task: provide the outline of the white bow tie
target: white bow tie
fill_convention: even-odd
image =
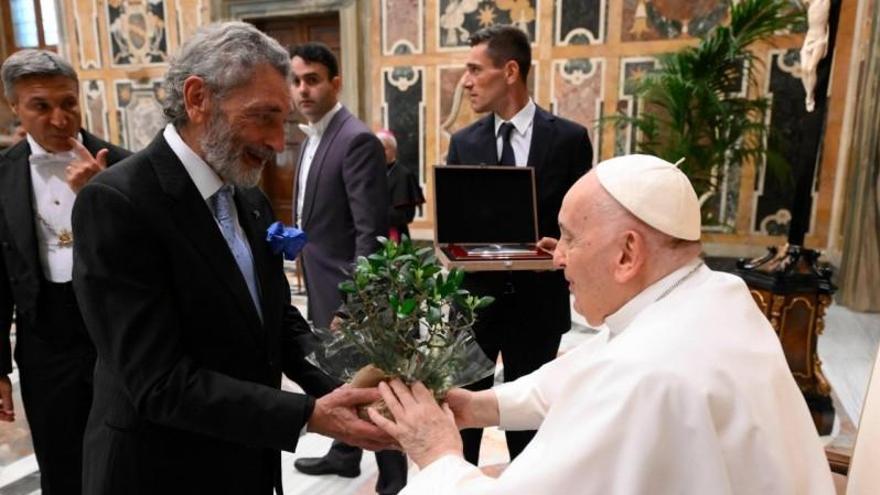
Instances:
[[[308,124],[298,124],[298,126],[303,133],[309,138],[315,137],[320,135],[319,129],[315,126]]]
[[[67,165],[74,161],[76,156],[73,152],[68,151],[68,152],[54,153],[32,154],[29,158],[30,165],[38,166]]]

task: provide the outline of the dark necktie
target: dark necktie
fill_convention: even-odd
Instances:
[[[499,165],[510,166],[516,166],[516,160],[510,139],[512,131],[514,130],[514,125],[508,121],[501,124],[499,130],[499,134],[502,139],[502,153],[498,163]]]

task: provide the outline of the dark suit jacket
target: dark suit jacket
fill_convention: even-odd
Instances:
[[[74,209],[74,284],[87,328],[97,348],[94,402],[84,438],[84,494],[187,493],[268,493],[280,483],[280,449],[292,451],[315,403],[310,397],[279,391],[281,371],[317,395],[333,388],[335,383],[305,361],[299,339],[310,332],[307,323],[292,305],[280,255],[273,255],[264,237],[274,218],[268,201],[257,188],[236,190],[235,199],[240,223],[251,247],[260,290],[263,320],[262,324],[243,277],[204,199],[161,134],[148,147],[91,181],[78,195]]]
[[[577,180],[588,171],[592,163],[592,149],[587,132],[583,126],[554,115],[538,107],[533,121],[532,136],[527,165],[535,169],[539,236],[559,238],[558,215],[564,195]],[[514,272],[513,276],[517,291],[529,291],[541,300],[542,304],[523,312],[538,325],[537,329],[564,332],[570,328],[571,319],[567,286],[561,272]],[[498,163],[494,122],[495,115],[491,114],[452,135],[446,163],[456,165],[494,165]],[[502,273],[469,273],[464,282],[468,288],[481,295],[502,293],[507,280]]]
[[[376,237],[388,235],[388,197],[384,148],[368,127],[343,107],[331,119],[322,137],[309,170],[303,204],[303,213],[300,227],[308,235],[308,242],[302,253],[308,299],[308,316],[317,327],[326,328],[342,302],[338,287],[339,283],[349,278],[352,266],[357,257],[372,254],[378,247]],[[295,218],[298,214],[296,204],[299,167],[294,181],[293,207]]]
[[[31,151],[27,140],[23,139],[15,145],[0,153],[0,321],[0,375],[11,373],[11,359],[9,335],[14,308],[19,332],[34,331],[37,300],[44,275],[39,260],[33,208],[33,189],[31,178],[29,158]],[[108,148],[107,163],[111,165],[130,155],[130,152],[106,142],[81,129],[83,145],[94,155],[103,148]],[[65,328],[52,328],[53,334],[44,336],[59,345],[76,336],[67,333]]]

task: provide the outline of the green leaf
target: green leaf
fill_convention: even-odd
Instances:
[[[397,312],[401,315],[408,316],[412,313],[416,306],[416,299],[408,298],[403,300]]]
[[[491,296],[483,296],[478,299],[476,305],[475,304],[475,309],[480,309],[484,308],[488,306],[494,302],[495,298]]]

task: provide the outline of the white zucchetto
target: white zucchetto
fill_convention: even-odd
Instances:
[[[701,218],[699,200],[688,178],[677,166],[662,159],[649,155],[634,154],[613,158],[599,163],[595,169],[598,180],[605,190],[627,210],[636,217],[657,230],[678,239],[697,241],[701,236]]]

